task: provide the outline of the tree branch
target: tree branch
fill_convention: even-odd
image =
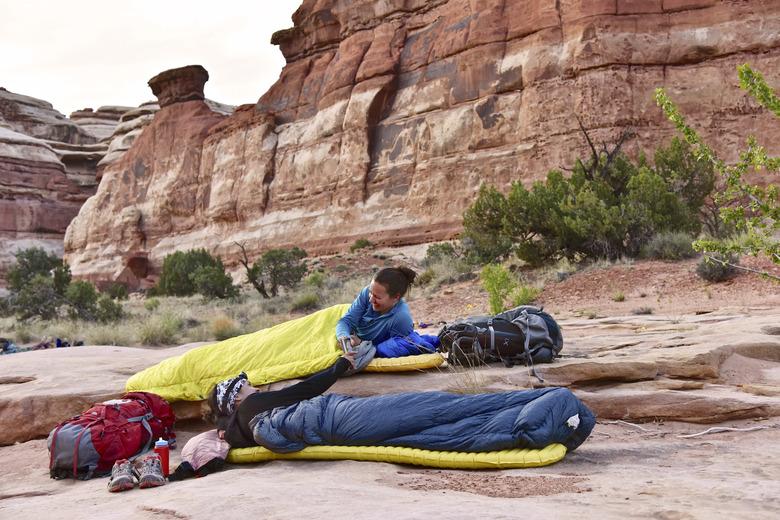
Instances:
[[[245,267],[247,279],[260,294],[266,299],[270,298],[265,287],[265,283],[264,280],[258,280],[258,276],[253,271],[249,264],[249,261],[245,246],[245,243],[234,242],[234,244],[239,247],[242,253],[242,258],[240,258],[241,264]]]

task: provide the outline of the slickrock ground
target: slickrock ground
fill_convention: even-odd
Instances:
[[[435,470],[387,464],[352,462],[281,462],[231,467],[227,472],[151,490],[137,490],[116,496],[106,492],[106,478],[86,482],[54,481],[48,478],[45,435],[54,423],[84,408],[90,402],[120,394],[128,374],[193,347],[189,345],[168,349],[86,347],[25,353],[0,358],[0,444],[23,441],[0,449],[0,518],[38,518],[43,510],[84,518],[214,518],[224,513],[279,518],[349,515],[358,518],[475,518],[572,518],[776,518],[780,513],[780,459],[775,448],[780,440],[780,290],[762,280],[758,289],[744,292],[757,279],[740,275],[728,285],[711,285],[713,309],[695,308],[697,288],[681,283],[692,264],[672,264],[663,272],[655,265],[652,273],[677,282],[664,292],[668,312],[636,316],[613,308],[641,298],[629,295],[626,302],[600,303],[595,295],[569,310],[564,294],[585,290],[592,284],[620,280],[621,270],[636,287],[656,282],[643,263],[575,275],[545,291],[547,307],[561,317],[565,338],[564,356],[552,364],[538,367],[548,384],[567,385],[596,412],[600,420],[589,440],[561,462],[546,468],[492,472]],[[339,381],[333,390],[358,395],[436,389],[459,391],[519,389],[536,384],[524,367],[491,366],[473,370],[444,369],[412,374],[364,374]],[[447,288],[439,295],[412,300],[413,312],[421,318],[437,309],[450,318],[484,311],[484,299],[471,281]],[[197,419],[199,405],[178,406],[180,443],[209,426]],[[684,438],[714,426],[744,429]],[[579,308],[594,309],[595,318],[577,316]],[[720,297],[733,300],[734,306],[723,306]]]

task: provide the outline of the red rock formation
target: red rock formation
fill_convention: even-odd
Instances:
[[[595,141],[611,142],[628,126],[637,134],[626,148],[630,152],[653,149],[676,134],[652,99],[653,90],[662,85],[715,149],[734,154],[751,132],[774,152],[780,151],[780,124],[738,89],[735,66],[748,61],[774,85],[780,84],[780,3],[766,0],[539,0],[531,1],[487,0],[306,0],[293,17],[294,27],[273,35],[288,63],[277,82],[253,107],[243,107],[227,120],[208,113],[202,102],[202,93],[193,87],[207,75],[194,67],[163,73],[151,82],[164,107],[124,159],[107,167],[104,175],[113,179],[87,204],[69,230],[65,249],[77,275],[110,278],[126,269],[125,257],[140,248],[154,269],[170,251],[206,246],[235,266],[238,240],[254,253],[275,246],[299,245],[313,252],[340,251],[361,236],[385,244],[415,243],[451,237],[460,229],[461,215],[483,181],[504,186],[518,178],[527,183],[588,153],[574,115],[579,115]],[[117,217],[127,208],[136,208],[126,223]]]
[[[96,112],[87,110],[74,114],[74,120],[69,119],[57,111],[46,101],[13,93],[0,87],[0,185],[0,286],[4,279],[4,273],[12,262],[14,252],[24,248],[38,246],[61,255],[64,232],[71,219],[77,214],[81,204],[95,192],[98,180],[96,176],[97,165],[106,153],[108,144],[98,142],[101,137],[111,133],[120,115],[128,109],[121,107],[102,107]]]
[[[14,261],[14,251],[29,247],[39,247],[62,255],[62,238],[68,225],[87,197],[65,173],[64,166],[53,149],[43,141],[0,127],[0,279],[4,279],[4,273]]]

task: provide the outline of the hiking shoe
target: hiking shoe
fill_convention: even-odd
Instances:
[[[124,459],[117,460],[112,468],[111,475],[108,485],[108,492],[119,492],[128,490],[133,488],[135,484],[135,477],[131,461]]]
[[[143,489],[165,485],[166,481],[162,471],[162,465],[159,458],[156,454],[146,456],[136,461],[135,467],[139,480],[139,487]]]

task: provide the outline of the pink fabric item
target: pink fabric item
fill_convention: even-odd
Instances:
[[[181,453],[182,461],[188,461],[193,469],[197,471],[201,467],[215,458],[226,459],[230,447],[228,443],[218,437],[217,430],[213,429],[202,433],[190,439],[183,448]]]

